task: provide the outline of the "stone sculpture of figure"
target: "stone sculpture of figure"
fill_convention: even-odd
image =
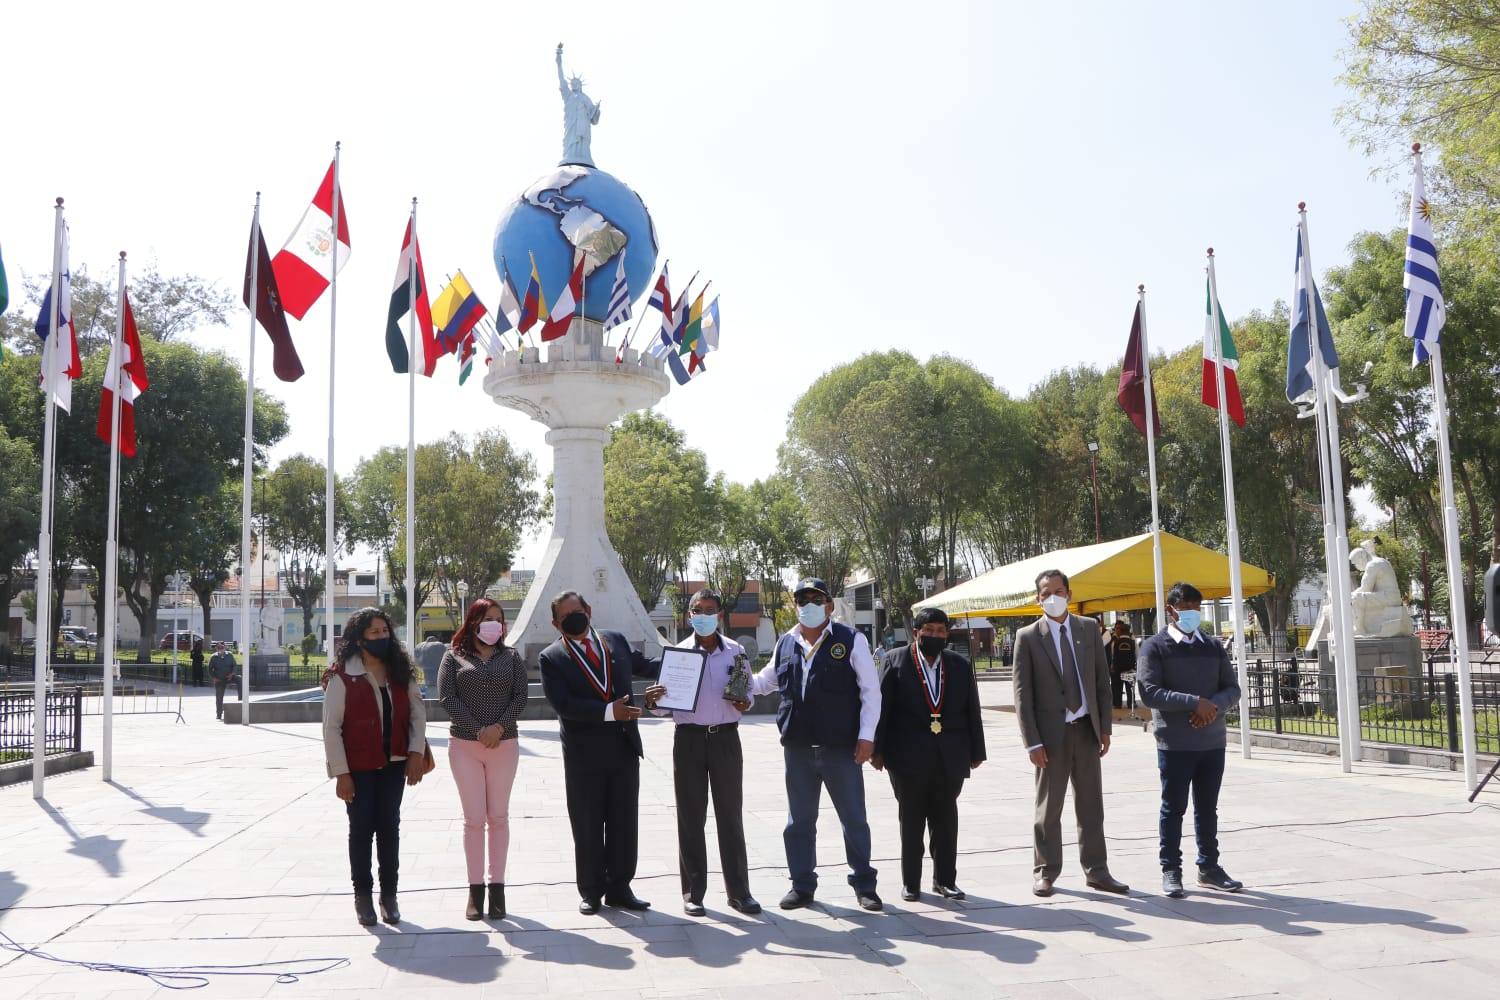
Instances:
[[[1361,574],[1360,586],[1351,594],[1353,629],[1356,637],[1363,636],[1387,637],[1413,634],[1411,618],[1402,603],[1398,580],[1390,562],[1377,554],[1375,550],[1376,539],[1367,539],[1350,556],[1350,561]]]
[[[600,121],[600,104],[589,98],[582,89],[583,80],[575,74],[570,80],[565,77],[562,64],[563,44],[559,43],[555,51],[561,95],[564,103],[564,124],[563,157],[559,165],[577,165],[594,166],[591,156],[591,127]]]

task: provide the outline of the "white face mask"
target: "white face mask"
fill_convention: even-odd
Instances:
[[[1067,598],[1059,594],[1053,594],[1040,602],[1044,613],[1053,618],[1058,618],[1064,615],[1069,607]]]
[[[809,604],[798,606],[797,613],[799,623],[808,628],[815,628],[823,624],[826,618],[826,611],[824,605]]]

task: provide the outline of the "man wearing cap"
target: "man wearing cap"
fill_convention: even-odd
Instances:
[[[826,786],[841,823],[851,885],[861,908],[872,911],[884,909],[876,890],[876,871],[870,864],[870,835],[865,806],[862,767],[871,757],[881,706],[878,674],[865,636],[849,626],[831,621],[832,596],[827,584],[817,577],[800,580],[794,591],[799,625],[778,639],[771,662],[753,678],[753,695],[780,693],[777,717],[784,753],[789,814],[783,837],[793,887],[779,902],[782,910],[810,906],[816,892],[816,825],[822,788]]]

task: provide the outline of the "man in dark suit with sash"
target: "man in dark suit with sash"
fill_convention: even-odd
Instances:
[[[789,815],[783,836],[792,886],[779,905],[786,910],[811,905],[816,889],[816,825],[822,788],[826,787],[841,822],[850,882],[861,908],[878,912],[884,906],[876,891],[876,871],[870,864],[870,834],[866,815],[862,767],[871,757],[881,708],[878,675],[865,636],[849,626],[831,621],[832,595],[823,579],[810,578],[800,581],[794,591],[800,625],[778,639],[771,661],[753,679],[752,694],[780,693],[777,720],[783,746]]]
[[[645,911],[651,904],[635,896],[631,886],[637,864],[639,765],[643,750],[637,722],[642,710],[630,704],[633,674],[657,677],[661,660],[650,660],[630,647],[622,633],[592,629],[589,606],[577,591],[565,591],[551,602],[553,621],[561,636],[538,656],[544,694],[559,716],[568,813],[574,841],[576,880],[580,895],[579,912],[592,915],[603,904]],[[648,694],[647,709],[655,700]]]
[[[986,759],[985,743],[973,668],[963,656],[947,649],[948,617],[940,608],[923,608],[914,619],[915,642],[883,653],[880,721],[877,728],[872,766],[887,771],[897,800],[901,840],[903,900],[919,899],[925,835],[930,835],[933,875],[932,891],[947,899],[964,899],[966,894],[956,886],[958,818],[957,800],[970,773]]]

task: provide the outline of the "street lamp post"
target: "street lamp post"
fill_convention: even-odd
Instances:
[[[1094,506],[1094,515],[1096,531],[1096,543],[1102,542],[1102,534],[1101,530],[1096,456],[1099,449],[1097,442],[1090,441],[1087,445],[1090,456]]]

